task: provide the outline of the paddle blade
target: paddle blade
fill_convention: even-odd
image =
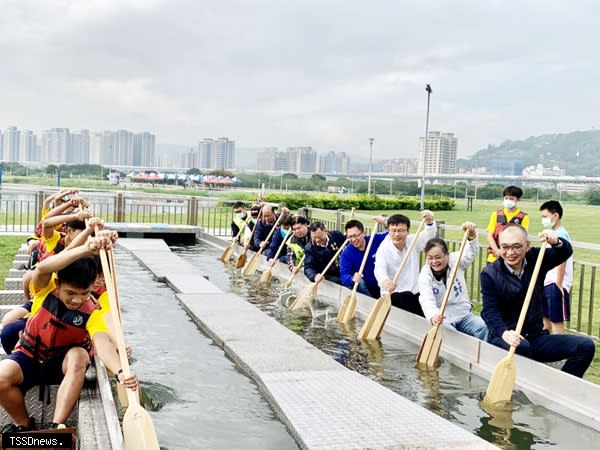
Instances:
[[[282,289],[285,290],[289,289],[291,287],[293,279],[293,277],[291,277],[282,285]]]
[[[433,368],[437,362],[442,340],[440,331],[438,326],[433,326],[426,335],[423,341],[417,357],[417,364],[423,364]]]
[[[337,321],[341,323],[345,323],[352,320],[356,306],[356,293],[352,292],[352,293],[346,296],[343,301],[338,312]]]
[[[261,283],[270,283],[270,282],[272,278],[272,269],[270,266],[266,271],[262,273],[260,280]]]
[[[229,262],[231,259],[233,255],[234,250],[233,246],[230,246],[226,248],[221,257],[221,261],[222,261],[225,263]]]
[[[244,252],[240,254],[237,260],[235,268],[241,268],[245,266],[247,259],[247,255],[245,251]]]
[[[496,367],[489,383],[486,394],[483,401],[484,404],[492,405],[502,402],[507,402],[511,400],[512,392],[514,387],[516,376],[516,369],[514,361],[514,353],[509,351],[509,354],[500,361]]]
[[[160,450],[160,448],[154,427],[149,413],[137,403],[131,402],[127,410],[123,419],[123,431],[125,447],[128,449],[145,450]]]
[[[382,331],[391,308],[391,294],[386,294],[378,299],[365,322],[358,335],[358,339],[365,339],[369,340],[378,339]]]
[[[293,303],[290,306],[289,310],[295,310],[303,308],[309,307],[313,299],[316,295],[318,287],[318,284],[314,282],[304,288]]]
[[[258,267],[260,260],[260,254],[257,253],[253,255],[249,261],[245,266],[241,274],[245,277],[253,275],[256,271]]]

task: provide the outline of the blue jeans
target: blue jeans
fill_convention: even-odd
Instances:
[[[559,361],[565,359],[567,360],[561,370],[565,372],[581,378],[591,363],[595,352],[595,345],[592,339],[588,337],[576,335],[551,335],[546,332],[532,336],[527,336],[516,349],[516,353],[541,362],[548,362]],[[499,336],[493,336],[489,342],[507,350],[511,347]]]
[[[473,314],[469,314],[459,321],[451,324],[450,325],[458,331],[475,337],[483,341],[487,341],[488,334],[488,330],[486,325],[482,318]]]
[[[371,286],[369,287],[366,283],[364,279],[360,281],[358,285],[357,292],[375,298],[379,298],[380,294],[379,287],[377,286]]]

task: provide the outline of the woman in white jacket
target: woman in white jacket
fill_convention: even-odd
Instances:
[[[466,269],[474,260],[479,250],[479,246],[475,224],[466,221],[462,226],[463,231],[469,231],[468,240],[453,284],[451,293],[443,315],[438,312],[447,288],[446,284],[452,267],[457,263],[458,252],[449,253],[447,244],[444,240],[437,238],[430,239],[425,246],[426,263],[421,270],[419,277],[420,302],[425,316],[433,325],[443,325],[452,327],[462,332],[483,340],[487,340],[488,330],[482,318],[471,313],[472,304],[469,298],[464,273]]]

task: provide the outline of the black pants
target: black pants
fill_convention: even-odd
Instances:
[[[391,298],[392,306],[394,306],[425,318],[423,311],[419,302],[419,294],[414,294],[408,290],[404,292],[395,292],[391,294]]]

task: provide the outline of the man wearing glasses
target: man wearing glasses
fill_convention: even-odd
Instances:
[[[544,256],[521,334],[517,334],[515,330],[540,249],[535,247],[530,247],[527,232],[522,226],[509,223],[499,236],[500,257],[493,263],[487,265],[482,271],[480,281],[483,303],[482,316],[489,330],[489,343],[505,349],[515,345],[518,354],[543,362],[567,360],[561,370],[581,378],[594,358],[595,346],[590,337],[575,335],[550,335],[548,331],[543,329],[543,317],[542,310],[544,278],[547,272],[567,260],[572,253],[572,248],[568,241],[558,237],[554,230],[544,230],[540,236],[541,245],[551,244]]]

